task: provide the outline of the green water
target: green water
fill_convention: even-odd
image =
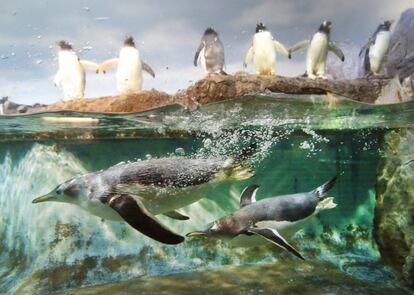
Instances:
[[[1,135],[0,156],[0,229],[1,245],[0,290],[6,293],[25,294],[42,294],[72,289],[68,294],[166,294],[173,289],[179,294],[197,293],[202,294],[336,294],[407,294],[411,291],[400,280],[397,273],[383,264],[372,235],[378,163],[383,156],[382,145],[384,134],[395,128],[412,128],[414,104],[375,107],[340,99],[335,108],[330,108],[317,97],[304,97],[300,100],[257,95],[248,99],[211,105],[191,112],[175,107],[139,114],[120,115],[86,114],[99,119],[99,123],[78,125],[74,124],[45,124],[42,116],[81,116],[67,113],[0,118]],[[322,212],[294,236],[288,238],[308,260],[303,262],[278,249],[268,245],[245,248],[232,248],[226,242],[189,239],[176,246],[163,245],[147,238],[123,223],[103,221],[68,204],[31,204],[32,199],[51,190],[58,184],[76,175],[107,168],[120,162],[177,155],[190,157],[228,155],[252,142],[258,143],[258,150],[253,159],[255,176],[248,180],[221,184],[203,200],[179,210],[190,217],[190,221],[175,221],[163,216],[159,219],[178,233],[186,234],[238,208],[239,194],[246,185],[253,183],[260,185],[257,198],[312,190],[334,175],[339,175],[338,182],[329,194],[336,199],[337,208]],[[90,289],[78,289],[84,286],[108,284]]]

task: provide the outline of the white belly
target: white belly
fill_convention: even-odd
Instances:
[[[77,56],[74,52],[65,50],[59,52],[59,68],[58,72],[56,76],[56,81],[62,88],[64,95],[64,100],[69,100],[75,98],[81,98],[84,96],[85,80],[85,72],[80,63]]]
[[[116,75],[118,91],[122,94],[126,94],[139,92],[142,88],[142,66],[140,58],[139,52],[136,48],[130,47],[125,47],[121,49],[121,50],[118,62],[118,66]]]
[[[375,42],[369,49],[369,58],[371,71],[375,74],[379,74],[379,73],[381,69],[381,64],[385,55],[387,52],[389,47],[391,34],[389,31],[382,31],[377,34]]]
[[[256,73],[263,75],[272,75],[275,73],[276,57],[276,53],[273,41],[272,35],[268,31],[264,32],[260,32],[255,34],[253,41],[253,58],[255,65]]]
[[[255,224],[261,228],[269,228],[276,229],[282,237],[283,237],[287,240],[292,237],[295,233],[305,227],[309,220],[316,214],[313,214],[308,217],[304,219],[295,222],[283,221],[279,222],[275,221],[262,221]],[[271,243],[262,237],[257,235],[253,235],[249,236],[244,234],[237,236],[230,241],[230,245],[233,247],[250,247],[262,245]]]
[[[308,75],[317,75],[319,76],[324,75],[325,71],[326,60],[328,51],[328,39],[326,34],[321,33],[317,32],[319,33],[315,33],[311,41],[311,43],[307,52],[306,62]]]

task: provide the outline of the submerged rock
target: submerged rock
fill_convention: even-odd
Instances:
[[[385,137],[384,142],[384,155],[379,165],[378,171],[376,204],[374,226],[374,236],[378,245],[379,250],[384,261],[400,271],[409,284],[414,286],[414,160],[414,132],[411,130],[403,130],[398,132],[394,131],[389,132]]]

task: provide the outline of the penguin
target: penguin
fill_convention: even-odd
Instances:
[[[223,44],[219,38],[218,34],[215,30],[211,28],[207,28],[204,33],[199,46],[196,51],[194,59],[194,66],[197,66],[198,62],[199,62],[207,75],[210,74],[217,73],[227,75],[224,70],[225,63],[224,48]]]
[[[141,60],[139,51],[136,47],[133,37],[127,36],[120,51],[119,58],[115,58],[107,60],[100,64],[97,73],[101,72],[106,73],[106,70],[112,67],[117,67],[116,76],[117,84],[117,88],[120,94],[127,94],[136,93],[142,90],[142,69],[148,73],[155,79],[155,74],[152,68],[147,64]]]
[[[297,50],[309,47],[306,58],[306,76],[311,79],[321,78],[323,79],[327,79],[326,72],[326,63],[328,51],[331,51],[344,63],[345,57],[342,51],[336,44],[336,43],[330,40],[330,31],[333,24],[329,21],[324,21],[320,26],[317,32],[313,36],[310,40],[304,40],[296,44],[289,49],[289,57],[291,57],[291,54]]]
[[[78,176],[59,185],[46,195],[34,199],[31,203],[38,203],[48,201],[61,202],[75,204],[90,213],[103,219],[126,222],[135,229],[149,237],[165,244],[177,244],[183,242],[183,237],[173,232],[160,223],[153,215],[163,214],[174,219],[187,220],[187,216],[183,215],[176,210],[197,201],[208,194],[215,186],[224,181],[244,180],[252,176],[251,166],[243,162],[250,155],[243,150],[239,157],[231,157],[226,160],[221,158],[205,159],[191,159],[183,157],[172,157],[146,160],[116,165],[105,170]]]
[[[288,51],[283,44],[273,38],[272,34],[268,31],[266,27],[263,23],[259,22],[256,26],[256,32],[253,38],[252,46],[248,50],[243,63],[244,68],[246,68],[248,63],[253,59],[255,66],[256,70],[256,74],[263,75],[275,75],[276,59],[276,52],[283,53],[287,58],[289,55]]]
[[[231,240],[241,235],[245,235],[248,238],[253,235],[257,235],[286,250],[304,261],[304,257],[292,246],[287,241],[280,232],[294,232],[310,218],[322,210],[334,208],[336,205],[331,198],[326,198],[325,195],[335,184],[337,177],[335,176],[322,185],[310,192],[300,193],[289,195],[277,196],[256,201],[255,197],[259,187],[256,185],[250,185],[242,192],[240,200],[240,209],[211,223],[202,231],[194,231],[186,234],[187,237],[196,237],[207,236],[220,239]]]
[[[378,27],[374,34],[362,48],[359,54],[360,57],[365,51],[364,62],[365,73],[368,75],[372,74],[376,76],[380,75],[381,67],[384,57],[388,51],[390,45],[391,33],[390,29],[393,22],[393,20],[388,20],[378,26]]]
[[[54,78],[54,84],[57,86],[62,88],[64,96],[64,101],[74,99],[83,98],[84,96],[85,82],[85,69],[97,70],[99,66],[95,63],[90,61],[82,60],[78,57],[71,44],[66,41],[62,40],[57,43],[59,47],[58,58],[59,69]]]

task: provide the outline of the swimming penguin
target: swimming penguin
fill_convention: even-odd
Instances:
[[[206,74],[218,73],[220,74],[227,75],[224,71],[225,62],[224,51],[224,47],[218,36],[217,32],[211,28],[207,28],[205,31],[200,44],[196,51],[194,59],[194,66],[197,66],[198,61],[201,64]]]
[[[393,22],[392,20],[380,24],[374,34],[362,48],[359,54],[361,56],[365,51],[364,63],[365,73],[368,74],[379,75],[381,70],[382,61],[388,50],[389,49],[391,36],[390,28]]]
[[[324,21],[320,26],[317,32],[313,36],[311,40],[304,40],[298,43],[289,49],[289,57],[294,52],[300,49],[309,47],[306,58],[306,74],[308,78],[313,79],[318,78],[327,79],[326,74],[326,63],[328,51],[332,51],[335,55],[343,61],[346,59],[341,49],[332,41],[330,41],[330,31],[333,24],[329,21]]]
[[[64,95],[64,101],[77,98],[84,98],[85,81],[85,69],[97,70],[99,66],[95,63],[90,61],[80,60],[73,48],[68,42],[62,40],[57,43],[60,49],[58,53],[58,58],[59,68],[54,78],[54,84],[61,87],[63,91]]]
[[[258,235],[286,250],[301,259],[304,259],[302,255],[286,241],[280,232],[294,232],[308,219],[322,210],[334,208],[336,205],[331,198],[325,198],[325,193],[332,188],[336,181],[336,177],[334,177],[327,182],[314,190],[310,192],[266,198],[257,202],[255,196],[259,187],[256,185],[250,185],[242,192],[240,202],[240,209],[209,224],[204,231],[195,231],[187,234],[188,237],[210,236],[222,239],[233,239],[241,235]]]
[[[244,60],[243,65],[246,69],[248,63],[253,59],[255,66],[256,70],[256,74],[263,75],[275,75],[276,59],[276,52],[279,52],[283,54],[288,57],[289,55],[288,51],[281,43],[274,39],[271,33],[269,32],[264,24],[260,22],[256,26],[256,32],[253,38],[253,42],[246,55]]]
[[[127,36],[124,42],[124,44],[120,51],[119,58],[115,58],[107,60],[100,64],[97,73],[101,72],[105,73],[108,68],[117,67],[116,77],[118,90],[120,94],[127,94],[136,93],[142,90],[142,69],[148,73],[155,79],[155,74],[150,66],[141,60],[139,50],[136,48],[134,40],[131,36]]]
[[[183,238],[163,226],[153,215],[162,214],[178,220],[184,220],[189,219],[175,210],[197,201],[205,196],[217,185],[222,181],[241,180],[246,179],[252,176],[251,166],[242,163],[250,155],[244,150],[239,156],[230,158],[226,160],[220,158],[208,159],[190,159],[182,157],[173,157],[148,160],[116,165],[106,170],[78,176],[59,185],[49,193],[33,200],[33,203],[51,201],[75,204],[92,214],[108,220],[125,221],[134,228],[149,237],[166,244],[176,244],[182,242]]]

